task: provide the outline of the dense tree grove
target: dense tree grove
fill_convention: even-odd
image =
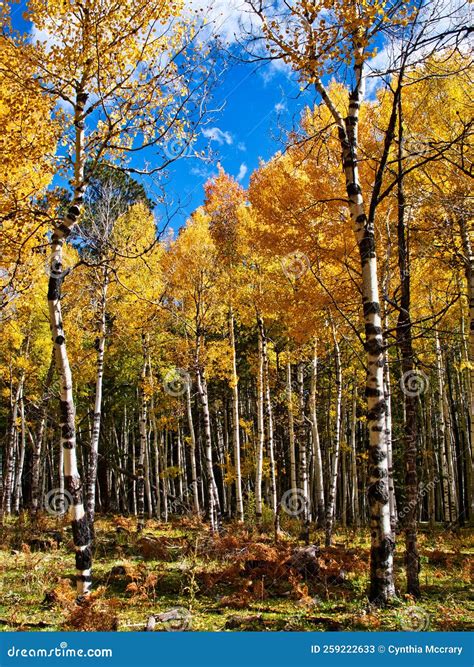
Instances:
[[[405,545],[406,593],[421,596],[418,526],[458,529],[474,520],[473,456],[474,436],[474,238],[472,202],[472,63],[462,24],[433,33],[436,2],[431,13],[421,3],[294,0],[285,9],[250,0],[244,60],[281,59],[305,87],[315,89],[317,103],[307,107],[283,147],[251,175],[247,190],[220,166],[204,187],[203,202],[176,233],[166,230],[142,174],[159,171],[192,150],[215,79],[214,52],[204,19],[184,4],[127,0],[108,7],[95,0],[65,3],[31,0],[28,19],[51,35],[48,42],[28,40],[6,25],[0,40],[0,204],[2,345],[0,355],[1,520],[20,513],[71,514],[79,597],[90,593],[96,515],[136,516],[136,531],[144,531],[148,519],[197,514],[218,534],[228,522],[256,526],[280,539],[290,523],[299,525],[299,538],[308,545],[316,533],[329,548],[338,529],[371,532],[370,600],[381,607],[395,597],[394,549]],[[383,35],[393,38],[397,53],[372,96],[364,96],[369,64]]]

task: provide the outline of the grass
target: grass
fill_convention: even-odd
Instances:
[[[156,618],[156,630],[178,629],[200,631],[247,630],[267,631],[388,630],[473,630],[474,605],[470,599],[473,545],[472,533],[465,528],[453,534],[437,528],[433,533],[420,532],[422,598],[416,601],[404,595],[403,541],[400,536],[395,559],[396,563],[398,598],[388,609],[378,609],[369,605],[366,596],[368,580],[369,545],[367,532],[336,531],[333,548],[320,547],[318,576],[304,576],[288,566],[288,559],[297,546],[298,525],[289,521],[278,545],[273,544],[271,535],[237,525],[225,526],[222,536],[213,539],[204,525],[193,519],[177,518],[167,525],[150,519],[143,534],[136,535],[133,519],[102,517],[97,520],[94,565],[94,593],[85,605],[76,605],[74,585],[74,561],[70,529],[66,520],[40,516],[34,523],[25,515],[6,521],[1,533],[0,554],[0,630],[144,630],[150,615]],[[323,535],[315,531],[310,537],[313,544],[323,543]]]

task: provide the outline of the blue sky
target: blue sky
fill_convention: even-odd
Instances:
[[[197,151],[209,145],[212,149],[213,159],[211,163],[194,158],[181,158],[168,168],[166,176],[166,191],[172,204],[171,210],[180,209],[170,225],[175,229],[184,224],[186,217],[203,201],[203,186],[208,179],[217,173],[217,162],[245,187],[253,170],[257,168],[260,160],[267,160],[283,146],[284,133],[297,121],[304,105],[313,102],[315,97],[307,93],[301,94],[295,79],[290,78],[287,70],[265,63],[259,65],[231,62],[221,76],[213,94],[211,107],[222,110],[213,113],[201,131],[201,136],[196,145]],[[32,26],[23,19],[25,2],[11,6],[12,26],[21,32],[29,32]],[[133,164],[142,168],[143,160],[138,157]],[[154,188],[149,179],[144,178],[144,185]]]
[[[226,71],[214,95],[215,107],[223,107],[202,130],[216,157],[224,169],[238,180],[245,188],[253,170],[257,168],[260,160],[268,160],[275,152],[283,147],[284,134],[298,118],[305,104],[315,98],[307,94],[300,95],[298,86],[282,72],[271,68],[265,63],[257,68],[250,64],[235,64]],[[208,164],[195,159],[184,159],[170,167],[171,189],[177,188],[183,202],[191,201],[185,208],[191,210],[201,203],[204,184],[208,178],[217,172],[217,164]]]
[[[181,158],[169,167],[166,180],[166,190],[172,211],[179,208],[179,212],[173,219],[171,226],[175,229],[181,226],[189,215],[203,201],[203,186],[208,179],[217,173],[217,161],[246,188],[251,173],[258,167],[260,160],[268,160],[275,152],[283,147],[285,131],[297,124],[304,105],[313,105],[317,98],[313,91],[301,94],[296,79],[289,74],[287,68],[277,64],[264,63],[259,65],[234,62],[230,63],[222,74],[214,92],[212,108],[222,108],[220,112],[215,112],[204,127],[195,147],[199,151],[210,145],[215,159],[212,164],[193,158]],[[201,7],[211,14],[219,33],[232,45],[242,17],[243,0],[185,0],[194,7]],[[369,70],[383,72],[393,57],[393,50],[398,48],[396,41],[391,45],[378,43],[379,51],[369,64]],[[11,11],[13,26],[22,32],[29,32],[32,27],[21,18],[26,3],[22,0],[19,4],[14,4]],[[449,16],[458,6],[464,6],[463,0],[437,0],[440,16]],[[373,96],[381,80],[373,77],[368,82],[368,95]],[[433,23],[432,31],[447,27],[448,18]],[[144,159],[136,157],[132,165],[142,169]],[[153,184],[146,178],[145,186]],[[153,157],[147,153],[146,158],[151,161]]]

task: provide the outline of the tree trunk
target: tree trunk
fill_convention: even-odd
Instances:
[[[349,96],[348,116],[343,119],[320,80],[316,80],[315,85],[334,118],[337,126],[350,211],[360,255],[362,279],[362,300],[365,328],[368,373],[366,381],[367,411],[367,425],[369,433],[369,479],[368,498],[370,509],[371,549],[370,600],[382,605],[395,596],[393,569],[394,542],[391,529],[388,484],[387,448],[384,432],[386,407],[384,397],[383,372],[383,356],[384,350],[377,270],[377,260],[375,234],[373,221],[367,218],[358,169],[358,132],[359,112],[364,93],[363,58],[362,49],[356,49],[354,56],[355,85]]]
[[[417,543],[417,519],[419,506],[417,464],[418,440],[417,404],[419,392],[424,388],[420,382],[413,390],[410,385],[410,378],[415,379],[414,353],[412,341],[410,265],[408,235],[405,214],[406,203],[404,190],[402,157],[403,129],[403,120],[401,104],[401,98],[398,100],[398,117],[399,135],[397,160],[398,164],[397,217],[398,262],[400,277],[400,292],[399,313],[396,332],[401,361],[402,380],[401,385],[403,395],[405,419],[404,430],[404,445],[406,506],[404,510],[404,525],[406,550],[405,557],[407,580],[407,593],[416,598],[420,597],[420,586],[419,582],[420,560]]]
[[[186,382],[186,403],[188,426],[190,434],[190,452],[191,474],[191,480],[193,499],[193,508],[195,513],[199,514],[200,510],[197,475],[196,460],[196,440],[193,420],[191,398],[191,381]]]
[[[26,426],[25,422],[24,399],[22,394],[20,401],[20,417],[21,421],[20,434],[20,442],[18,460],[15,483],[13,510],[15,514],[19,513],[22,488],[22,479],[26,448]]]
[[[353,391],[352,409],[351,432],[351,467],[352,487],[351,502],[353,523],[356,529],[360,528],[359,496],[358,485],[357,462],[356,440],[357,420],[357,386],[354,382]]]
[[[312,433],[312,443],[314,478],[315,488],[315,509],[317,528],[323,528],[325,519],[325,506],[324,489],[323,468],[317,415],[316,404],[317,380],[317,367],[318,363],[317,348],[317,341],[315,338],[313,346],[313,352],[311,370],[311,378],[309,402],[310,414]]]
[[[269,363],[267,349],[267,342],[263,319],[259,316],[258,323],[262,345],[263,373],[264,397],[264,412],[266,419],[266,425],[267,429],[266,436],[267,448],[270,464],[270,501],[272,511],[277,522],[277,513],[278,507],[276,483],[276,472],[274,450],[273,417],[271,398],[269,375]]]
[[[48,297],[49,317],[56,362],[60,385],[60,412],[61,446],[64,451],[64,472],[66,489],[71,498],[72,534],[76,554],[77,590],[79,599],[90,592],[92,559],[90,528],[84,509],[82,493],[82,483],[77,464],[75,417],[75,408],[73,394],[72,375],[67,352],[61,305],[61,289],[64,276],[63,267],[63,243],[78,221],[81,211],[86,184],[84,178],[84,131],[85,107],[88,97],[83,91],[77,90],[74,114],[74,120],[76,140],[75,153],[74,198],[68,209],[65,219],[53,232],[51,242],[50,271],[48,289]]]
[[[256,468],[255,491],[256,518],[258,522],[262,519],[262,488],[263,458],[265,441],[264,422],[264,369],[263,348],[262,333],[259,325],[258,332],[258,357],[257,394],[256,400],[257,414],[257,445]]]
[[[87,515],[92,536],[94,536],[95,496],[97,477],[97,467],[101,420],[102,398],[106,333],[106,304],[108,284],[108,271],[106,267],[103,270],[103,279],[101,289],[99,321],[99,329],[96,343],[97,347],[97,362],[95,396],[94,410],[91,441],[90,446],[87,487]]]
[[[469,435],[470,445],[467,449],[469,454],[466,464],[469,469],[469,479],[471,482],[469,485],[470,505],[469,503],[470,518],[474,517],[474,495],[472,487],[472,457],[474,446],[474,246],[474,232],[472,219],[460,219],[460,225],[462,242],[465,259],[465,271],[467,286],[467,290],[469,313],[468,374],[468,385],[470,409],[469,414],[469,420],[470,426]]]
[[[331,464],[331,472],[327,508],[325,536],[325,545],[330,547],[332,540],[332,536],[334,520],[337,483],[340,449],[341,404],[342,398],[342,372],[340,351],[335,328],[332,323],[332,332],[334,345],[336,368],[336,411],[335,420],[334,449]]]
[[[208,401],[207,386],[204,375],[204,371],[200,368],[198,360],[196,375],[198,394],[200,399],[203,416],[204,437],[205,451],[205,458],[208,486],[207,490],[208,504],[208,511],[211,531],[215,532],[218,528],[217,514],[219,501],[214,476],[212,454],[212,442],[210,417]]]
[[[139,444],[138,457],[136,469],[137,481],[136,487],[137,493],[137,531],[140,532],[144,529],[145,521],[145,460],[147,445],[147,427],[148,405],[147,389],[146,385],[148,362],[147,344],[146,335],[142,333],[143,363],[139,387]]]
[[[236,507],[238,520],[243,522],[244,518],[244,513],[242,493],[241,459],[240,444],[240,430],[239,407],[239,390],[238,385],[239,379],[237,374],[235,342],[234,319],[232,309],[229,310],[229,326],[230,342],[232,353],[232,378],[231,382],[232,394],[232,435],[234,455],[235,477],[236,499]]]
[[[41,403],[38,422],[38,429],[34,438],[33,445],[32,462],[31,505],[33,513],[36,513],[41,507],[39,486],[41,466],[41,454],[46,424],[47,418],[47,411],[50,394],[50,388],[52,383],[54,372],[54,352],[51,356],[50,364],[47,372]]]
[[[287,381],[286,388],[288,412],[289,449],[290,459],[290,489],[295,493],[297,488],[296,463],[295,442],[294,422],[293,405],[292,382],[291,362],[288,359],[287,366]]]
[[[307,456],[307,434],[305,416],[304,383],[304,374],[303,363],[299,362],[297,369],[298,394],[299,402],[298,446],[299,456],[301,489],[303,493],[302,522],[303,520],[303,532],[302,536],[306,543],[309,544],[310,518],[310,501],[308,479]]]
[[[439,449],[441,462],[442,480],[444,520],[447,525],[454,525],[457,519],[456,514],[456,504],[454,496],[454,482],[451,471],[452,465],[452,461],[450,464],[451,442],[451,432],[447,420],[448,413],[446,405],[447,400],[446,396],[443,363],[442,355],[438,332],[435,330],[435,344],[437,365],[438,381],[438,415],[439,435],[440,439],[439,444]]]
[[[23,371],[19,380],[12,404],[11,422],[6,449],[5,464],[5,472],[3,488],[1,513],[1,519],[3,522],[3,515],[11,515],[12,498],[12,494],[14,483],[15,461],[15,448],[17,437],[17,425],[19,408],[22,395],[25,375]]]

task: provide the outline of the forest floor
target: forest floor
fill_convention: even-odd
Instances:
[[[137,536],[134,519],[118,517],[97,518],[93,576],[94,592],[84,605],[75,604],[73,548],[67,518],[58,519],[41,515],[34,524],[26,514],[6,521],[0,536],[0,630],[144,630],[148,622],[156,630],[220,631],[224,630],[285,631],[368,630],[381,631],[412,630],[474,630],[474,604],[470,595],[473,570],[474,537],[466,528],[454,533],[440,529],[420,532],[422,600],[415,600],[404,594],[403,537],[399,537],[396,556],[398,599],[390,608],[381,610],[368,604],[366,594],[368,581],[369,545],[367,531],[338,531],[334,536],[334,546],[302,552],[304,544],[297,539],[298,526],[289,519],[276,545],[272,535],[234,524],[226,524],[218,537],[211,536],[206,526],[192,518],[177,518],[166,524],[150,519],[143,533]],[[311,545],[325,544],[322,532],[311,532]]]

